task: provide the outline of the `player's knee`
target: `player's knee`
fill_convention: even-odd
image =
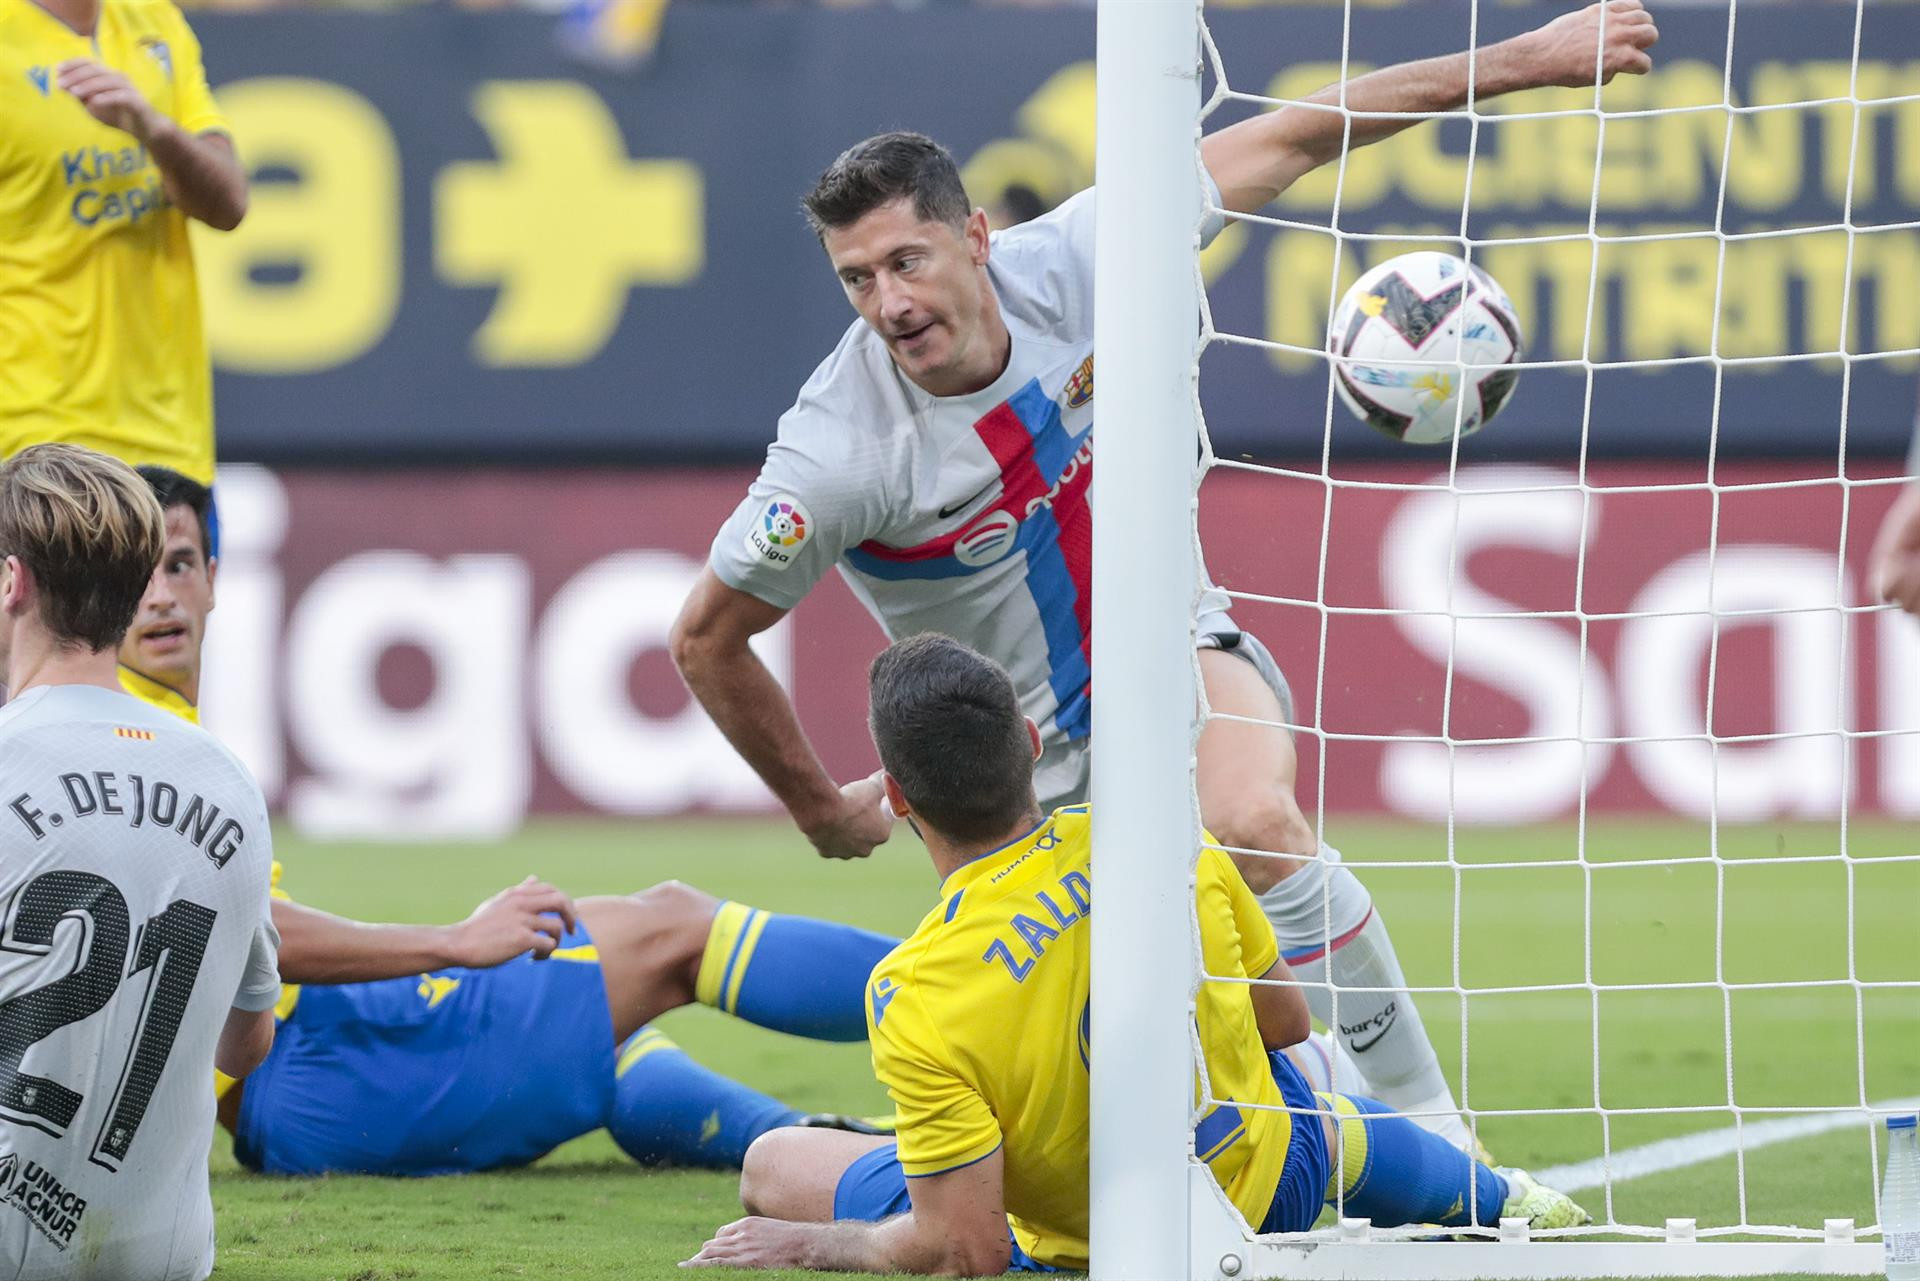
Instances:
[[[719,899],[676,879],[658,883],[630,897],[651,915],[658,917],[663,928],[697,925],[703,927],[709,924],[719,905]]]
[[[637,934],[646,949],[649,969],[682,974],[691,992],[720,900],[683,882],[669,880],[653,886],[629,897],[641,919]]]
[[[1318,849],[1318,840],[1290,792],[1276,788],[1250,790],[1221,803],[1205,816],[1206,824],[1220,842],[1227,846],[1265,853],[1232,855],[1244,879],[1256,893],[1264,893],[1303,865],[1303,860],[1271,857],[1275,854],[1311,855]]]
[[[696,958],[705,945],[706,937],[721,902],[717,898],[677,880],[668,880],[630,896],[645,917],[649,932],[656,938],[675,940],[680,951],[690,952]]]
[[[740,1184],[741,1203],[748,1215],[781,1218],[784,1207],[782,1169],[788,1164],[791,1133],[788,1128],[769,1130],[756,1139],[749,1147],[743,1160]]]

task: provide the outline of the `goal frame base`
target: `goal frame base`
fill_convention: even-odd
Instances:
[[[1363,1222],[1347,1220],[1340,1236],[1310,1240],[1254,1237],[1204,1165],[1191,1163],[1188,1172],[1189,1277],[1197,1281],[1253,1281],[1257,1278],[1299,1278],[1323,1281],[1402,1281],[1411,1275],[1434,1281],[1515,1281],[1522,1278],[1748,1277],[1799,1274],[1830,1276],[1884,1276],[1884,1258],[1881,1244],[1853,1241],[1843,1232],[1831,1233],[1827,1239],[1772,1242],[1726,1242],[1679,1239],[1644,1241],[1528,1240],[1523,1233],[1500,1241],[1430,1242],[1372,1240]]]

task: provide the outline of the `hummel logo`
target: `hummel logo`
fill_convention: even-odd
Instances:
[[[1397,1020],[1397,1002],[1391,1002],[1377,1014],[1352,1026],[1341,1023],[1339,1030],[1349,1040],[1348,1049],[1355,1054],[1364,1054],[1376,1045],[1392,1027]],[[1355,1038],[1370,1029],[1377,1029],[1372,1036],[1363,1042]]]
[[[941,508],[938,513],[938,518],[944,520],[956,515],[970,507],[990,492],[999,481],[990,481],[987,485],[970,497],[960,503],[947,507]]]
[[[27,76],[43,97],[49,96],[51,79],[49,67],[42,65],[37,65],[27,68]]]

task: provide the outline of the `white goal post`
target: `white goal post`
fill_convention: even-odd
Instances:
[[[1196,565],[1194,510],[1199,441],[1195,378],[1200,333],[1196,252],[1203,206],[1196,145],[1200,100],[1198,4],[1101,0],[1098,21],[1095,354],[1101,443],[1093,480],[1093,634],[1127,642],[1102,647],[1093,665],[1093,702],[1100,708],[1102,741],[1129,745],[1126,751],[1095,752],[1092,761],[1093,839],[1102,897],[1092,922],[1091,1046],[1091,1093],[1091,1234],[1099,1276],[1154,1281],[1184,1275],[1189,1267],[1187,1203],[1190,1178],[1192,1066],[1188,1027],[1195,976],[1190,863],[1167,857],[1172,850],[1196,850],[1200,828],[1191,784],[1196,701],[1193,648]]]
[[[1093,670],[1093,703],[1105,748],[1093,757],[1093,830],[1099,910],[1092,914],[1091,1274],[1100,1281],[1273,1277],[1603,1277],[1878,1273],[1882,1253],[1851,1220],[1699,1230],[1690,1218],[1640,1225],[1613,1220],[1611,1191],[1594,1227],[1531,1240],[1522,1222],[1465,1241],[1421,1240],[1352,1220],[1296,1237],[1256,1237],[1193,1154],[1196,1053],[1191,1011],[1203,975],[1193,916],[1192,861],[1200,830],[1192,768],[1200,724],[1193,639],[1199,581],[1198,484],[1211,460],[1199,411],[1199,357],[1218,335],[1205,305],[1198,258],[1205,203],[1197,143],[1205,118],[1229,93],[1216,58],[1213,96],[1202,102],[1207,44],[1199,0],[1098,0],[1096,367],[1099,388],[1100,464],[1094,475],[1093,618],[1101,643]],[[1465,1006],[1466,990],[1409,972],[1415,992],[1451,993]],[[1484,1114],[1500,1112],[1499,1100],[1476,1100]],[[1238,101],[1274,105],[1276,100],[1234,93]],[[1331,484],[1324,470],[1294,475]]]

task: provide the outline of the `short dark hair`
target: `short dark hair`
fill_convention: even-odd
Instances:
[[[896,131],[875,135],[847,149],[826,169],[801,203],[809,224],[818,236],[829,230],[849,226],[876,208],[910,196],[919,220],[943,222],[956,229],[963,227],[972,208],[951,152],[930,138],[916,132]]]
[[[1029,184],[1015,181],[1008,184],[1001,192],[999,203],[1001,212],[1007,226],[1019,225],[1040,218],[1049,211],[1049,206],[1040,193]]]
[[[1004,668],[953,638],[928,632],[898,641],[876,657],[869,670],[870,730],[884,768],[897,781],[912,809],[943,836],[962,841],[993,840],[1035,811],[1032,747],[1018,696]]]
[[[148,464],[135,468],[141,477],[146,480],[160,504],[163,512],[175,506],[186,506],[194,513],[200,534],[202,556],[211,559],[211,545],[209,515],[212,495],[210,488],[187,476],[164,466]]]

